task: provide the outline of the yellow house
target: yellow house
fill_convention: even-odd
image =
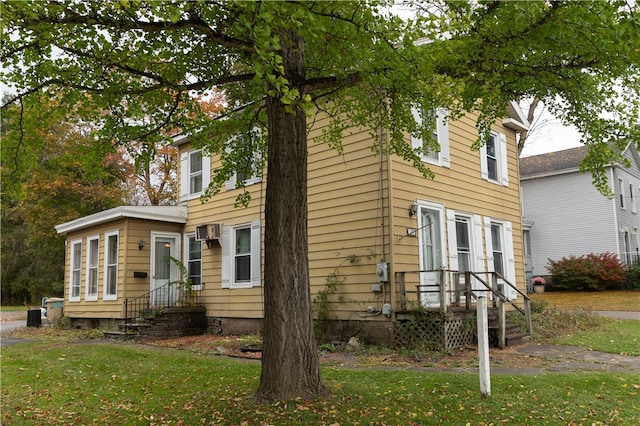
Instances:
[[[355,334],[367,341],[392,341],[398,332],[398,325],[418,310],[450,313],[463,309],[466,301],[485,291],[493,299],[525,308],[525,286],[516,134],[529,126],[520,108],[513,102],[505,113],[505,119],[494,124],[489,141],[478,152],[469,149],[478,136],[473,116],[448,122],[445,111],[438,111],[435,135],[441,147],[439,153],[423,149],[421,140],[406,139],[422,152],[422,159],[436,174],[435,180],[425,179],[405,160],[385,154],[385,129],[376,129],[377,137],[372,139],[371,129],[354,128],[343,137],[343,153],[313,141],[329,121],[316,118],[309,132],[308,161],[309,263],[312,295],[322,332],[347,338]],[[234,176],[218,194],[204,204],[200,198],[220,160],[191,147],[189,136],[180,136],[173,141],[179,148],[179,207],[122,207],[57,226],[58,233],[66,233],[65,314],[72,319],[130,319],[124,307],[143,291],[150,292],[180,278],[180,266],[169,257],[180,259],[191,279],[199,305],[205,307],[209,331],[227,334],[259,331],[263,315],[262,248],[266,178],[259,176]],[[112,294],[109,265],[113,234],[118,236],[117,290]],[[253,199],[248,208],[234,208],[237,180],[242,178]],[[137,208],[146,214],[134,216]]]

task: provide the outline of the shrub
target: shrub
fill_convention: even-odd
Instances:
[[[553,277],[553,282],[556,287],[563,290],[599,290],[618,289],[622,288],[627,280],[627,271],[625,266],[614,253],[606,253],[596,254],[592,253],[578,257],[572,256],[555,261],[548,259],[548,268]]]
[[[627,276],[627,289],[634,290],[640,290],[640,261],[636,261],[629,269]]]

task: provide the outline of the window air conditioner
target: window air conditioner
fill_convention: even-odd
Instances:
[[[221,224],[208,224],[200,225],[196,227],[196,235],[195,237],[196,241],[206,241],[209,248],[210,246],[210,242],[215,241],[220,245],[221,239]]]

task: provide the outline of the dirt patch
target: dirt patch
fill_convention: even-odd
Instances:
[[[27,312],[26,307],[24,311],[0,311],[0,322],[13,321],[27,320]]]
[[[477,347],[467,346],[446,353],[432,351],[424,352],[414,351],[410,352],[368,347],[361,347],[352,349],[330,350],[321,345],[320,354],[320,363],[327,365],[336,365],[354,367],[391,366],[396,367],[427,367],[450,368],[466,368],[477,367],[478,363]],[[261,359],[261,353],[259,349],[259,342],[240,336],[227,336],[204,335],[151,341],[145,343],[153,346],[177,349],[212,355],[220,355],[250,359]],[[490,348],[490,360],[492,366],[508,368],[543,368],[548,361],[542,358],[517,353],[514,346],[503,349],[495,348]]]

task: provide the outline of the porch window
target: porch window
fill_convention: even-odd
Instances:
[[[498,273],[503,276],[505,276],[504,257],[502,238],[503,233],[501,225],[496,223],[491,223],[490,227],[491,231],[491,235],[493,256],[493,261],[494,271]]]
[[[471,271],[471,241],[469,227],[469,219],[464,217],[456,217],[456,237],[458,260],[458,271]]]
[[[69,293],[69,301],[80,301],[81,281],[82,248],[82,240],[76,240],[71,242],[70,286]]]
[[[118,242],[119,236],[118,231],[105,233],[105,261],[104,284],[104,294],[103,296],[105,300],[117,300],[118,272]]]
[[[222,288],[247,288],[261,285],[261,230],[260,221],[257,220],[250,223],[236,226],[223,226],[222,233]]]
[[[99,256],[99,236],[88,237],[87,250],[87,276],[85,300],[92,301],[97,300],[98,294],[98,278]]]
[[[188,241],[186,245],[187,249],[187,264],[188,274],[193,290],[202,290],[202,242],[196,240],[194,234],[187,237]]]
[[[507,142],[504,134],[495,132],[491,132],[490,136],[480,151],[481,169],[481,177],[487,181],[496,183],[504,186],[508,186]]]
[[[449,138],[447,120],[447,111],[444,109],[429,110],[425,111],[414,105],[411,109],[413,117],[418,127],[422,127],[427,119],[428,124],[431,129],[431,140],[424,141],[421,137],[413,135],[411,137],[412,148],[419,150],[422,161],[446,167],[450,167],[449,145]]]

